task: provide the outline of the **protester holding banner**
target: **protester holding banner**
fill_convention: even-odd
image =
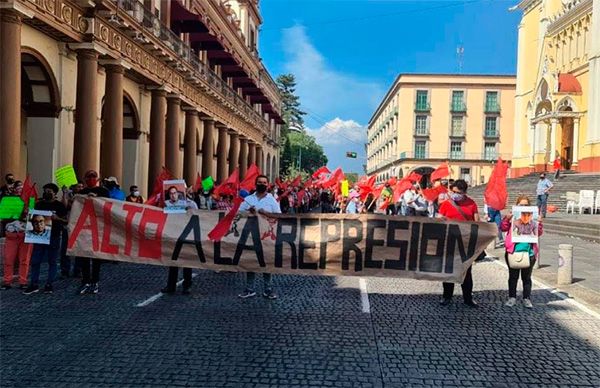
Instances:
[[[264,175],[257,175],[255,182],[255,192],[245,197],[239,209],[240,212],[247,212],[251,216],[257,216],[257,213],[267,216],[271,213],[282,213],[279,204],[271,194],[266,191],[269,184],[268,177]],[[238,295],[242,299],[253,297],[256,295],[255,288],[255,280],[256,274],[253,272],[247,272],[246,277],[246,287],[244,292]],[[272,275],[269,273],[263,273],[263,288],[264,286],[263,297],[270,299],[276,299],[277,297],[272,288]]]
[[[465,180],[460,179],[455,181],[451,188],[450,198],[441,204],[439,210],[439,218],[461,221],[480,221],[477,204],[470,198],[466,195],[468,186]],[[469,267],[461,287],[462,288],[464,304],[470,307],[475,308],[479,306],[473,301],[472,296],[473,281],[472,276],[472,267]],[[443,300],[439,303],[445,306],[451,303],[454,290],[454,283],[443,282]]]
[[[517,284],[520,276],[522,281],[523,289],[523,305],[527,308],[534,308],[530,299],[532,284],[531,276],[539,251],[538,243],[518,242],[514,242],[511,224],[513,216],[512,213],[503,218],[500,229],[507,233],[505,240],[505,258],[509,271],[508,287],[509,291],[509,298],[505,305],[509,307],[515,306],[516,302],[516,298]],[[517,198],[516,206],[530,206],[530,199],[526,196],[522,195]],[[534,234],[538,237],[543,234],[543,226],[540,218],[537,223],[537,233]],[[522,258],[527,261],[525,264],[520,264],[513,260],[515,255],[521,255],[526,257]]]
[[[108,190],[109,194],[109,198],[123,201],[127,198],[123,192],[120,188],[117,178],[113,176],[104,179],[103,182],[103,186]]]
[[[61,249],[60,260],[61,276],[66,278],[70,276],[77,277],[81,276],[81,269],[75,260],[73,267],[73,271],[71,274],[71,258],[67,255],[68,235],[68,229],[66,224],[62,231]],[[75,184],[71,185],[68,190],[64,186],[62,201],[67,210],[67,214],[70,213],[75,195],[80,194],[84,187],[83,183],[79,181]]]
[[[29,287],[23,293],[27,295],[39,292],[39,286],[40,266],[43,261],[47,261],[49,266],[47,279],[44,291],[46,293],[52,293],[54,289],[52,285],[57,271],[57,260],[60,254],[61,234],[65,224],[68,222],[67,217],[67,210],[63,203],[55,198],[59,190],[57,185],[53,183],[49,183],[43,186],[43,195],[41,200],[36,203],[35,210],[47,211],[51,213],[52,224],[50,232],[50,245],[34,243],[31,258],[31,270]]]

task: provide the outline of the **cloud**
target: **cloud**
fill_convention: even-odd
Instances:
[[[353,120],[343,120],[337,117],[317,129],[307,129],[308,133],[316,138],[317,142],[322,145],[335,145],[352,144],[352,148],[360,147],[367,141],[366,127]]]

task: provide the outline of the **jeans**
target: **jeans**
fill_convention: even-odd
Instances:
[[[523,299],[529,299],[531,294],[532,286],[532,282],[531,278],[536,259],[531,257],[531,263],[530,267],[522,269],[515,269],[509,268],[509,276],[508,283],[509,293],[509,297],[516,298],[517,290],[517,286],[520,274],[523,285]],[[505,253],[505,259],[508,266],[508,253]]]
[[[496,224],[498,228],[498,237],[499,241],[503,241],[503,235],[501,229],[500,231],[501,217],[501,212],[498,210],[493,209],[488,207],[488,215],[490,219],[489,223],[490,222],[492,222]]]
[[[48,260],[48,276],[46,284],[52,285],[56,275],[57,269],[57,261],[60,251],[60,245],[52,245],[34,244],[31,259],[30,286],[36,286],[39,284],[40,270],[41,262]]]
[[[472,278],[472,267],[469,267],[463,282],[461,286],[463,294],[463,298],[464,302],[471,302],[472,300],[473,279]],[[451,299],[453,295],[454,287],[454,283],[450,283],[444,282],[443,285],[443,299]]]
[[[82,277],[82,284],[85,285],[85,284],[98,283],[100,270],[101,260],[97,259],[93,259],[84,257],[77,257],[76,260],[81,269]],[[91,274],[90,271],[90,265],[91,267]]]
[[[548,194],[543,194],[541,195],[537,195],[537,206],[539,210],[539,213],[545,218],[546,216],[548,196]]]
[[[255,283],[256,273],[252,272],[247,272],[246,285],[246,290],[249,291],[254,291]],[[272,290],[272,274],[268,273],[263,273],[263,285],[264,291]]]
[[[175,290],[179,272],[179,267],[169,267],[168,277],[167,288]],[[192,268],[183,268],[183,289],[186,290],[190,288],[192,284]]]

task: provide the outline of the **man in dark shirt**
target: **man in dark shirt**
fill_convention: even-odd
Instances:
[[[101,261],[100,259],[95,259],[82,257],[78,257],[77,260],[78,265],[81,269],[82,277],[82,284],[78,293],[81,295],[90,293],[96,295],[99,291],[99,285],[98,287]],[[95,170],[90,170],[85,173],[84,178],[85,187],[80,193],[81,195],[85,195],[97,197],[109,198],[109,193],[107,189],[98,185],[98,174]]]
[[[39,286],[40,266],[43,261],[48,261],[49,268],[47,281],[43,292],[52,294],[53,290],[52,284],[56,275],[57,265],[57,259],[60,253],[61,235],[64,226],[67,222],[67,210],[63,203],[57,200],[56,196],[59,190],[58,186],[53,183],[49,183],[43,186],[43,197],[35,205],[35,210],[52,211],[52,225],[50,235],[50,244],[33,244],[33,249],[31,259],[30,285],[23,293],[27,295],[39,292]]]

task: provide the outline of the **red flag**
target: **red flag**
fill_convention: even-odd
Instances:
[[[425,198],[429,201],[432,202],[436,200],[440,194],[447,192],[447,189],[443,186],[442,185],[432,188],[427,188],[422,190],[422,193],[424,197]]]
[[[395,177],[391,177],[387,182],[390,186],[394,186],[397,182],[397,178]]]
[[[299,205],[303,205],[302,204],[306,191],[305,193],[305,189],[301,189],[303,190],[299,190],[297,194],[297,200]]]
[[[413,182],[407,178],[402,178],[395,186],[393,192],[393,197],[394,203],[398,202],[403,193],[411,188],[413,184]]]
[[[209,239],[215,241],[219,241],[230,231],[231,225],[244,199],[238,196],[234,199],[233,206],[229,212],[222,218],[208,234]]]
[[[239,170],[237,167],[228,178],[222,183],[216,187],[213,192],[213,196],[217,198],[223,195],[228,195],[237,196],[239,189],[240,182],[239,181]]]
[[[156,177],[152,193],[146,201],[145,204],[151,204],[149,205],[159,206],[164,200],[161,195],[163,188],[163,181],[173,179],[172,174],[164,167],[163,167],[160,174]]]
[[[320,178],[322,174],[329,174],[332,172],[325,166],[318,168],[312,175],[312,179],[316,179]]]
[[[329,188],[333,187],[340,182],[345,179],[344,173],[343,173],[342,169],[338,167],[325,182],[322,183],[323,187],[325,188]]]
[[[380,185],[373,189],[372,193],[375,199],[378,199],[380,196],[382,192],[385,188],[385,186],[384,185]]]
[[[202,189],[202,181],[201,177],[199,173],[197,173],[197,176],[196,181],[193,187],[194,192],[197,192],[201,187]]]
[[[430,177],[430,181],[433,182],[439,179],[441,179],[449,176],[450,174],[449,167],[447,163],[445,163],[441,165],[433,172],[432,173]]]
[[[28,176],[27,174],[25,182],[23,183],[23,187],[20,199],[24,202],[26,210],[29,206],[29,200],[33,197],[36,201],[38,197],[37,191],[35,185],[36,184],[31,181],[29,174]]]
[[[296,187],[300,185],[302,181],[302,179],[301,175],[298,175],[291,183],[290,185],[293,187]]]
[[[374,187],[376,176],[374,175],[367,179],[366,177],[357,183],[358,190],[360,197],[361,201],[365,201],[368,195],[373,192],[375,188]]]
[[[388,207],[390,203],[390,197],[386,198],[385,200],[380,207],[380,210],[385,211]]]
[[[493,170],[485,190],[484,195],[485,203],[489,206],[496,210],[502,210],[506,208],[506,203],[508,198],[508,194],[506,184],[506,176],[508,168],[508,163],[503,162],[502,158],[499,158]]]
[[[255,186],[255,182],[256,178],[260,175],[260,171],[257,166],[256,164],[252,164],[247,170],[245,178],[241,181],[240,185],[240,189],[244,189],[248,191],[252,190]]]
[[[420,182],[422,178],[422,175],[419,174],[413,171],[413,172],[410,173],[405,179],[412,182]]]

